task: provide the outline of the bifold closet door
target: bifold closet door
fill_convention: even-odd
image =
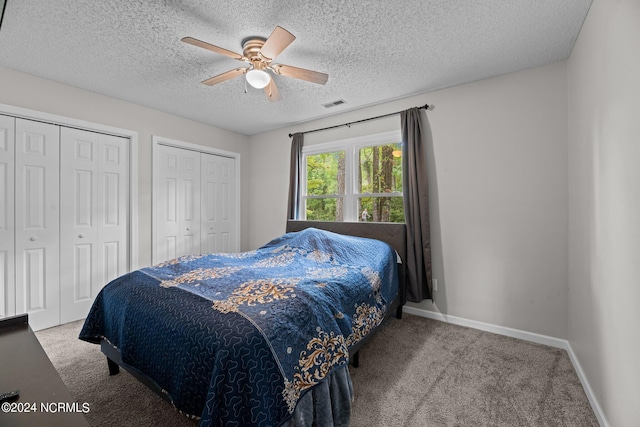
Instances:
[[[235,159],[211,154],[201,153],[202,197],[201,205],[202,209],[201,253],[232,252],[238,250],[235,246],[235,227],[236,215],[235,208],[236,204],[235,171]]]
[[[200,199],[201,184],[200,169],[200,152],[166,146],[158,144],[155,158],[158,164],[154,166],[154,183],[155,237],[153,262],[158,263],[184,255],[201,253],[200,239],[201,235],[200,216],[201,212]]]
[[[128,169],[128,140],[125,138],[62,127],[61,134],[60,179],[61,186],[60,261],[61,265],[60,278],[61,324],[85,318],[94,299],[105,284],[128,271]]]
[[[0,115],[0,318],[11,316],[15,315],[15,300],[14,247],[15,234],[14,219],[14,173],[15,119],[11,117]]]
[[[59,126],[21,119],[16,119],[15,136],[15,294],[16,313],[28,313],[30,326],[36,330],[58,325],[60,320],[59,289],[59,181]]]

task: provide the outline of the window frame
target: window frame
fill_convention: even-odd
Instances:
[[[311,199],[343,198],[343,222],[359,222],[357,207],[358,199],[366,197],[403,197],[403,192],[377,193],[359,193],[357,188],[358,176],[358,169],[357,165],[359,152],[361,148],[401,142],[401,130],[397,130],[327,142],[302,146],[302,174],[300,178],[299,219],[306,220],[306,200]],[[314,155],[344,150],[345,154],[345,194],[307,195],[307,157]]]

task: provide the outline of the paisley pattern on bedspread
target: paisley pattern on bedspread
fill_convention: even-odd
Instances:
[[[130,286],[136,288],[155,286],[152,294],[173,291],[207,303],[209,312],[201,322],[215,319],[216,325],[206,326],[206,330],[215,330],[214,337],[202,336],[214,355],[211,368],[202,368],[210,377],[200,425],[223,425],[234,422],[244,425],[279,425],[288,418],[305,392],[325,379],[335,368],[348,364],[348,348],[362,339],[382,322],[388,305],[397,292],[397,268],[394,251],[386,244],[375,240],[345,236],[314,229],[308,229],[297,233],[289,233],[254,251],[238,254],[214,254],[184,257],[140,270]],[[117,336],[115,340],[99,327],[88,328],[91,323],[100,323],[95,305],[80,338],[96,341],[95,336],[105,336],[124,352],[118,341],[123,331],[110,331]],[[270,351],[271,371],[264,371],[265,360],[253,362],[253,351],[239,350],[239,346],[250,346],[258,340],[260,348]],[[247,389],[255,387],[253,380],[266,372],[269,376],[267,397],[247,396]],[[253,331],[224,336],[219,332],[234,322],[236,326]],[[251,383],[237,385],[229,379],[240,372],[253,379]],[[189,412],[179,406],[176,392],[149,375],[168,392],[177,408]],[[134,367],[147,374],[146,367]],[[102,291],[108,294],[111,284]],[[203,311],[200,302],[197,312]],[[237,359],[240,352],[245,359]],[[248,365],[237,369],[238,364]]]

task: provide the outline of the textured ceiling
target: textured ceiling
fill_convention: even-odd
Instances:
[[[243,134],[250,135],[342,112],[566,59],[569,55],[592,0],[310,0],[235,0],[231,1],[187,0],[8,0],[0,34],[0,65],[13,69],[195,120]],[[181,42],[188,35],[241,54],[241,39],[254,35],[267,37],[277,24],[298,37],[274,62],[315,70],[329,74],[328,84],[323,86],[282,76],[274,77],[282,97],[281,102],[269,103],[263,91],[251,88],[245,93],[244,77],[240,77],[211,87],[200,84],[202,80],[246,64]],[[341,99],[345,104],[328,109],[321,105]]]

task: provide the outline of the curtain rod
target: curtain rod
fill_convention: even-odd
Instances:
[[[397,111],[399,112],[390,113],[383,115],[378,116],[351,122],[333,126],[317,129],[312,130],[300,133],[304,134],[311,133],[319,131],[327,130],[345,126],[349,126],[353,124],[356,124],[368,121],[387,117],[402,113],[402,111]],[[426,104],[417,108],[419,109],[432,110],[436,107],[433,105]],[[293,137],[293,134],[289,133],[289,137]]]

